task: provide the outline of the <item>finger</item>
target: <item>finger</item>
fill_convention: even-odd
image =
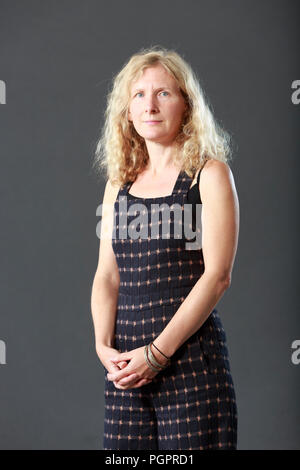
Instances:
[[[153,381],[149,379],[142,379],[135,384],[134,385],[132,388],[137,388],[142,386],[145,385],[149,384],[149,383]]]
[[[113,363],[111,363],[110,366],[110,371],[108,372],[112,373],[116,373],[120,371],[120,367],[117,365]]]
[[[151,379],[141,379],[137,382],[132,384],[122,385],[121,386],[119,382],[113,382],[116,387],[116,388],[124,390],[132,388],[137,388],[141,386],[145,385],[151,382],[153,380]]]
[[[125,361],[121,361],[123,362],[118,363],[119,368],[122,369],[128,365],[129,364]]]
[[[121,385],[117,382],[113,382],[113,383],[117,389],[124,390],[130,389],[131,388],[131,384],[123,385]]]
[[[127,367],[124,367],[124,368],[120,370],[117,372],[109,373],[107,376],[108,380],[116,381],[117,382],[123,378],[134,373],[134,371],[127,370]]]
[[[137,374],[132,374],[124,378],[117,382],[119,386],[120,385],[127,385],[134,384],[137,378]]]
[[[120,374],[114,374],[116,373],[110,374],[108,374],[107,378],[112,381],[118,383],[126,378],[127,380],[128,376],[130,379],[128,380],[135,380],[139,377],[138,376],[137,374],[133,372],[127,373],[125,374],[122,370],[123,374],[124,375],[117,377]]]
[[[127,364],[127,362],[123,361],[117,364],[111,361],[110,370],[109,372],[113,373],[118,372],[124,368]]]
[[[125,353],[120,353],[115,355],[110,358],[111,361],[115,362],[119,362],[124,360],[127,361],[132,359],[131,354],[124,352]]]
[[[131,375],[126,377],[119,381],[113,381],[113,382],[116,387],[116,388],[123,389],[123,390],[131,388],[136,382],[136,380],[139,380],[137,374],[131,374]]]

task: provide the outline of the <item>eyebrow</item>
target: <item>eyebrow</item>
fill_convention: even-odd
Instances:
[[[172,90],[171,88],[167,86],[165,86],[157,88],[153,91],[158,91],[164,89]],[[144,91],[144,89],[142,88],[137,88],[132,91],[133,93],[139,91]]]

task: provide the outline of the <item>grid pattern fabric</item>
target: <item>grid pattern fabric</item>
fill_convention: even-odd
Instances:
[[[226,335],[218,312],[215,307],[200,329],[181,345],[171,358],[171,365],[157,374],[150,384],[134,389],[119,390],[108,380],[105,368],[105,408],[103,450],[212,450],[237,449],[237,411],[235,391],[230,369]],[[185,172],[180,171],[171,196],[152,198],[139,198],[129,194],[130,183],[125,184],[119,191],[115,204],[115,237],[112,242],[120,274],[120,284],[115,327],[115,348],[123,352],[143,346],[156,338],[168,323],[204,271],[204,266],[202,250],[188,250],[185,245],[186,237],[176,238],[174,227],[174,213],[168,213],[170,224],[170,238],[160,237],[128,238],[119,239],[119,227],[129,226],[131,220],[137,217],[133,205],[142,202],[147,208],[148,225],[153,224],[152,212],[158,212],[158,225],[162,214],[157,207],[165,202],[169,206],[176,203],[183,211],[192,179]],[[124,196],[127,201],[127,210],[123,209]]]

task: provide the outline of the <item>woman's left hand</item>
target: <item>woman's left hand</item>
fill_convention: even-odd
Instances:
[[[127,365],[119,371],[114,373],[107,373],[107,380],[112,380],[116,388],[123,389],[136,388],[149,382],[156,376],[158,372],[154,372],[147,364],[144,355],[144,346],[133,350],[118,354],[111,358],[112,362],[117,363],[121,361],[130,361]],[[125,378],[131,374],[130,382]]]

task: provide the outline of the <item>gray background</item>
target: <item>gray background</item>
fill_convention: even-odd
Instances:
[[[99,181],[91,169],[93,153],[103,119],[104,106],[111,79],[135,51],[156,44],[175,49],[189,61],[198,75],[218,120],[232,135],[235,143],[232,169],[240,201],[241,219],[239,244],[231,286],[219,303],[219,310],[226,331],[239,414],[238,449],[300,449],[299,367],[291,363],[291,342],[300,338],[297,286],[299,257],[298,242],[299,118],[300,106],[293,105],[291,83],[299,78],[299,1],[149,1],[142,0],[126,2],[85,0],[20,1],[2,0],[0,4],[0,77],[7,85],[7,103],[0,106],[1,202],[1,256],[0,337],[7,346],[7,365],[0,365],[0,445],[2,449],[100,449],[102,444],[103,420],[103,368],[95,353],[90,307],[90,293],[97,262],[99,241],[96,235],[96,208],[102,201],[105,179]]]

